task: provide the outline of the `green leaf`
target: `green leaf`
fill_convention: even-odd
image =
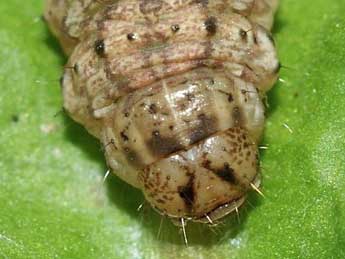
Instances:
[[[282,65],[281,80],[269,94],[269,111],[263,144],[269,148],[261,153],[264,198],[251,193],[248,204],[240,210],[240,223],[235,215],[228,217],[221,226],[211,228],[194,224],[186,226],[190,247],[184,247],[181,232],[166,219],[162,219],[146,205],[138,212],[137,208],[144,200],[141,193],[112,176],[102,186],[102,179],[106,170],[104,159],[97,140],[88,135],[85,130],[60,112],[62,101],[58,82],[65,59],[56,41],[51,35],[41,18],[43,1],[25,0],[13,0],[0,2],[0,112],[0,258],[82,258],[326,258],[345,258],[345,252],[345,21],[345,6],[343,0],[283,0],[276,21],[274,32]]]

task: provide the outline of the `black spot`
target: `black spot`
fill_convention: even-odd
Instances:
[[[124,115],[125,117],[129,117],[129,112],[125,112]]]
[[[238,182],[235,176],[234,170],[230,167],[228,163],[224,163],[224,166],[221,168],[214,171],[217,175],[219,177],[223,180],[235,185],[239,183]]]
[[[150,104],[149,108],[149,112],[152,114],[156,114],[157,112],[157,108],[156,104]]]
[[[233,95],[232,94],[225,91],[219,90],[218,89],[219,92],[228,96],[228,100],[230,103],[234,101]]]
[[[195,194],[193,184],[194,186],[194,175],[191,175],[188,182],[186,186],[179,186],[178,188],[178,192],[180,196],[184,201],[186,208],[190,211],[192,210],[195,199]]]
[[[171,26],[171,30],[175,33],[179,31],[180,30],[180,26],[177,24],[175,24]]]
[[[247,32],[245,30],[241,29],[240,28],[239,34],[241,38],[243,41],[247,41]]]
[[[137,37],[135,33],[130,33],[128,34],[127,35],[127,39],[130,41],[134,41]]]
[[[214,35],[216,33],[217,29],[217,21],[215,17],[210,17],[205,21],[204,25],[209,35]]]
[[[169,128],[171,131],[175,128],[174,127],[173,125],[170,125]]]
[[[206,138],[217,131],[217,121],[216,117],[211,117],[204,114],[200,114],[199,113],[198,118],[199,121],[197,126],[191,129],[191,132],[189,137],[190,139],[190,144],[193,144],[201,140]]]
[[[122,139],[124,140],[122,141],[127,141],[130,139],[128,137],[124,132],[123,130],[120,134]]]
[[[230,103],[234,101],[232,100],[234,100],[232,95],[230,92],[228,95],[228,100]]]
[[[94,45],[94,47],[96,54],[102,57],[104,57],[105,51],[105,45],[103,40],[97,40]]]

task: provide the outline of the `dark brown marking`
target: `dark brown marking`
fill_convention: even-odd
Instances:
[[[197,117],[199,121],[197,126],[196,127],[191,129],[190,136],[189,135],[190,140],[190,144],[193,144],[201,140],[206,138],[217,131],[217,118],[215,117],[206,116],[205,114],[201,114]]]
[[[156,199],[157,203],[165,204],[165,201],[162,199],[157,199],[157,201]]]
[[[134,41],[137,37],[135,33],[130,33],[128,34],[127,35],[127,39],[130,41]]]
[[[219,90],[218,89],[219,92],[228,96],[228,100],[230,103],[234,101],[234,99],[232,93],[229,93],[225,91]]]
[[[246,42],[248,38],[246,37],[248,36],[246,31],[242,29],[240,29],[239,34],[242,40]]]
[[[217,21],[215,17],[210,17],[205,21],[204,25],[209,35],[214,35],[216,33],[217,29]]]
[[[256,44],[258,44],[257,37],[254,32],[253,38],[254,44],[258,45]]]
[[[211,161],[207,159],[206,159],[202,162],[202,166],[207,169],[210,170],[211,170]]]
[[[123,140],[124,141],[128,141],[129,139],[127,135],[126,135],[124,131],[123,130],[120,134],[120,135]]]
[[[218,177],[219,177],[223,180],[235,185],[238,184],[238,180],[236,179],[234,170],[230,167],[228,163],[225,162],[223,167],[219,169],[215,170],[214,171]]]
[[[178,139],[176,139],[172,137],[165,137],[160,135],[159,131],[153,131],[152,134],[152,138],[146,143],[151,153],[155,156],[157,156],[162,157],[178,151],[182,149],[183,149],[183,145],[179,143]]]
[[[171,26],[171,28],[172,32],[176,33],[177,32],[180,30],[180,26],[177,24],[175,24]]]
[[[105,53],[105,47],[104,40],[100,39],[101,40],[97,40],[94,44],[94,49],[97,55],[101,57],[104,57]]]
[[[246,149],[251,145],[247,142],[246,141],[243,145],[243,148]]]
[[[187,209],[190,211],[192,210],[195,199],[195,194],[193,184],[194,186],[194,175],[191,175],[187,184],[187,185],[178,187],[178,192],[180,196],[183,200]]]
[[[230,103],[233,102],[234,99],[231,93],[229,93],[228,96],[228,100]]]
[[[156,104],[150,104],[149,108],[149,112],[152,114],[156,114],[157,112],[157,108]]]

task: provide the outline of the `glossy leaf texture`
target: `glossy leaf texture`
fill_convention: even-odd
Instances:
[[[265,199],[252,192],[247,203],[240,211],[239,218],[235,215],[228,217],[221,225],[214,227],[188,224],[187,231],[189,246],[185,248],[181,232],[166,219],[162,218],[145,204],[137,212],[137,207],[145,201],[141,193],[110,175],[102,185],[103,176],[107,170],[99,143],[82,128],[61,112],[62,102],[59,84],[59,78],[66,59],[41,18],[43,1],[29,0],[25,1],[13,0],[0,3],[0,189],[0,258],[163,258],[345,258],[345,91],[345,6],[343,0],[282,0],[275,24],[274,35],[282,64],[281,79],[268,96],[267,125],[262,144],[261,161]]]

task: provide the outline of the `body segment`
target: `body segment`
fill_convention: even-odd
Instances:
[[[216,1],[190,0],[161,0],[99,1],[83,0],[67,1],[49,0],[47,5],[46,18],[67,53],[71,54],[63,76],[64,107],[75,120],[81,123],[103,143],[108,164],[120,178],[141,189],[149,202],[161,213],[173,218],[184,218],[204,222],[206,216],[213,220],[219,219],[242,204],[251,184],[259,185],[257,158],[257,145],[264,127],[264,109],[261,99],[275,81],[280,67],[272,38],[269,31],[278,1],[240,0]]]

